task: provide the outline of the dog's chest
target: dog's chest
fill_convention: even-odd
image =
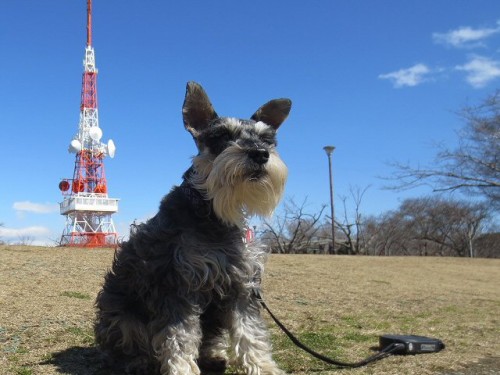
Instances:
[[[252,277],[254,266],[240,238],[238,243],[234,239],[221,237],[218,242],[209,242],[198,239],[192,242],[185,243],[177,259],[175,267],[186,283],[189,290],[193,292],[203,292],[223,296],[231,294],[235,291],[241,291]]]

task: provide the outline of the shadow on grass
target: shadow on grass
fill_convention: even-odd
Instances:
[[[114,371],[105,365],[104,358],[98,349],[94,347],[78,347],[74,346],[59,352],[52,353],[51,358],[41,363],[54,365],[59,373],[71,375],[117,375],[120,373]]]
[[[51,358],[41,363],[41,365],[50,364],[56,367],[58,373],[70,375],[123,375],[123,369],[112,369],[107,363],[103,354],[96,347],[77,347],[75,346],[62,351],[53,353]],[[236,375],[238,373],[228,370],[223,374],[228,375]],[[221,373],[211,373],[205,372],[201,375],[221,375]]]

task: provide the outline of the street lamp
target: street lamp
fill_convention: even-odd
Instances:
[[[332,146],[326,146],[322,149],[324,149],[328,157],[329,170],[330,184],[330,192],[331,214],[331,220],[332,242],[332,251],[335,255],[335,236],[334,213],[334,200],[333,179],[331,159],[331,156],[336,147]]]

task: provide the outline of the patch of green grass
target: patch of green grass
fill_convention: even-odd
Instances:
[[[65,291],[60,294],[60,296],[62,296],[86,300],[90,300],[91,298],[91,296],[87,294],[78,292],[70,291]]]
[[[319,348],[330,348],[338,344],[337,337],[331,333],[323,332],[305,332],[300,335],[302,340],[306,345],[313,346]]]
[[[353,331],[351,331],[346,333],[343,337],[344,340],[356,343],[363,343],[365,342],[376,341],[372,335],[366,335],[359,332]]]
[[[449,314],[455,314],[460,312],[461,310],[462,309],[458,306],[454,305],[448,305],[446,306],[445,306],[440,309],[442,313]]]
[[[390,329],[392,329],[392,324],[388,321],[380,320],[378,321],[374,320],[371,325],[372,328],[379,331],[384,331],[384,332]]]
[[[3,348],[3,352],[13,354],[18,353],[18,352],[20,345],[21,340],[19,335],[14,335],[8,340],[6,340],[6,343]]]
[[[29,353],[29,350],[28,349],[21,346],[19,346],[16,351],[17,354],[25,354]]]
[[[340,317],[340,319],[349,326],[352,327],[361,328],[362,326],[359,320],[354,316],[347,315]]]
[[[15,369],[15,374],[18,375],[33,375],[33,371],[30,367],[24,366],[20,367]]]
[[[20,365],[23,360],[19,354],[29,354],[29,350],[23,347],[19,346],[15,348],[15,351],[11,351],[7,357],[7,359],[13,367],[11,367],[12,374],[21,375],[33,375],[33,370],[29,367],[24,365]]]
[[[408,315],[404,315],[400,317],[399,316],[398,322],[399,320],[399,324],[398,324],[402,331],[406,331],[408,332],[413,331],[417,326],[418,328],[418,319],[414,316]]]
[[[47,362],[47,363],[52,361],[54,358],[54,357],[53,353],[47,353],[43,355],[41,359],[42,359],[42,362]]]
[[[299,305],[304,305],[304,306],[309,304],[309,302],[305,300],[296,300],[296,303]]]
[[[369,281],[375,283],[380,284],[391,285],[391,283],[387,281],[383,280],[371,280]]]
[[[66,332],[70,333],[75,336],[76,336],[85,344],[89,344],[89,345],[94,343],[94,335],[92,330],[90,329],[83,328],[79,327],[67,327]]]
[[[272,340],[274,357],[282,369],[292,373],[304,370],[304,365],[307,364],[307,368],[324,369],[324,364],[314,359],[308,354],[297,348],[293,342],[283,333],[272,335]],[[344,354],[339,339],[333,333],[327,332],[302,332],[296,336],[301,342],[313,350],[324,355],[336,358],[341,358]]]

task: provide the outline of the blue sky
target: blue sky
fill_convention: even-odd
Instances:
[[[186,81],[195,80],[205,87],[219,115],[247,118],[263,103],[275,97],[290,97],[293,102],[292,114],[279,131],[279,152],[290,169],[286,195],[300,202],[307,196],[311,212],[329,201],[327,158],[322,147],[331,144],[337,146],[333,156],[336,199],[348,195],[350,186],[368,188],[360,210],[371,216],[397,207],[403,198],[429,193],[424,189],[402,192],[381,189],[387,183],[377,177],[391,174],[390,160],[423,165],[432,163],[438,141],[451,147],[457,142],[456,132],[463,124],[455,112],[466,104],[476,104],[496,90],[500,81],[500,4],[499,0],[341,1],[256,0],[252,1],[161,1],[94,0],[93,40],[99,72],[98,85],[99,115],[104,141],[112,137],[117,147],[116,157],[105,161],[110,196],[120,198],[120,211],[113,217],[121,235],[126,235],[130,222],[154,216],[161,198],[180,178],[196,151],[190,136],[183,128],[181,111]],[[86,37],[86,0],[23,0],[2,2],[0,17],[0,81],[1,155],[0,214],[0,239],[12,243],[29,236],[36,243],[53,244],[61,235],[65,218],[58,213],[58,202],[63,201],[57,185],[62,178],[72,178],[75,157],[66,150],[78,127],[82,66]]]

